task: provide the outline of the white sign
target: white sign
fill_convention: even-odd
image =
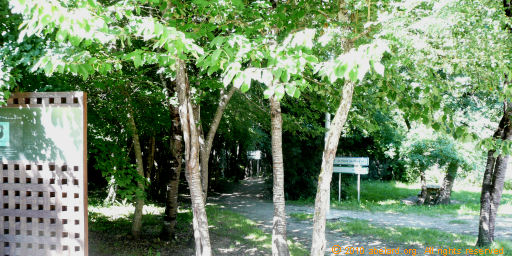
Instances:
[[[248,153],[248,157],[249,159],[260,160],[261,158],[261,151],[259,150],[255,151],[249,151]]]
[[[368,174],[369,168],[368,169],[369,163],[369,157],[336,157],[334,161],[333,172],[338,173],[339,177],[339,187],[338,192],[339,190],[338,200],[341,201],[341,173],[357,174],[357,181],[358,201],[360,201],[360,175],[364,175]]]
[[[334,165],[344,165],[353,166],[357,165],[364,166],[368,166],[369,164],[369,158],[367,157],[336,157],[334,161]]]
[[[333,170],[334,173],[342,173],[357,174],[364,175],[368,174],[369,170],[368,167],[339,167],[335,166]]]

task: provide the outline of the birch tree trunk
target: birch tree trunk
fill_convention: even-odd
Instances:
[[[490,246],[494,241],[494,234],[497,211],[501,200],[504,184],[507,169],[507,165],[509,156],[501,154],[496,158],[494,156],[495,151],[491,149],[488,153],[488,158],[483,179],[482,190],[480,203],[481,203],[479,223],[479,231],[477,243],[476,245],[482,247]],[[504,113],[497,129],[493,136],[494,139],[511,140],[512,138],[512,123],[510,117],[512,113],[512,109],[506,102],[504,105]]]
[[[132,226],[132,234],[135,239],[139,239],[142,225],[142,218],[144,202],[144,184],[138,180],[137,185],[139,191],[136,194],[135,208]],[[133,111],[129,106],[128,108],[129,112],[129,116],[128,125],[132,134],[133,141],[134,145],[134,151],[136,159],[136,164],[137,172],[140,178],[144,178],[144,173],[142,153],[141,147],[139,139],[138,131],[135,123]]]
[[[183,140],[178,107],[173,106],[169,101],[169,107],[172,123],[171,133],[172,132],[170,145],[171,149],[172,157],[171,175],[166,187],[166,204],[164,221],[164,225],[161,237],[166,240],[175,239],[175,230],[178,206],[179,182],[182,169],[183,149]],[[169,92],[168,96],[169,100],[174,95],[175,89],[168,85],[161,75],[162,82]]]
[[[270,97],[271,119],[271,135],[273,167],[273,199],[274,211],[272,235],[272,256],[289,256],[289,251],[286,236],[286,219],[285,206],[284,183],[284,171],[282,147],[282,120],[280,103],[273,96]]]
[[[209,170],[208,165],[214,138],[218,128],[224,112],[231,98],[236,90],[236,87],[232,86],[227,93],[224,89],[221,92],[219,101],[216,112],[210,126],[208,133],[204,142],[201,147],[201,155],[200,159],[201,167],[201,178],[202,182],[203,194],[205,201],[206,201],[208,189]]]
[[[323,255],[326,248],[325,232],[326,218],[326,214],[329,207],[328,203],[330,198],[330,185],[332,177],[334,159],[336,155],[338,144],[342,129],[346,121],[351,106],[353,93],[355,84],[352,82],[346,82],[343,88],[341,100],[329,129],[323,153],[321,169],[319,175],[317,191],[315,201],[315,210],[313,222],[313,229],[311,253],[312,256],[318,256]]]
[[[199,138],[200,136],[197,124],[199,120],[195,120],[193,106],[191,99],[190,86],[187,75],[186,66],[183,60],[179,59],[177,60],[176,83],[178,95],[179,107],[179,114],[183,133],[183,137],[185,148],[185,169],[190,191],[192,204],[193,220],[196,256],[210,256],[212,253],[208,228],[208,224],[202,189],[199,161],[199,155],[200,147]]]

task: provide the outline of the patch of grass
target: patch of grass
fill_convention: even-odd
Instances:
[[[150,205],[146,208],[143,218],[143,228],[140,240],[133,240],[130,236],[133,207],[130,205],[116,206],[99,206],[91,207],[89,213],[90,249],[92,255],[147,255],[172,254],[187,248],[193,247],[191,239],[193,235],[192,222],[192,212],[188,209],[179,209],[176,229],[178,240],[173,242],[161,241],[159,237],[162,230],[163,215],[163,208]],[[271,235],[262,231],[255,222],[241,215],[217,206],[207,206],[207,214],[210,227],[210,236],[222,239],[228,239],[229,247],[235,250],[242,247],[251,248],[256,248],[266,254],[271,254]],[[289,240],[290,255],[307,255],[306,249],[300,244]],[[216,243],[211,245],[216,249]]]
[[[364,210],[374,212],[381,212],[413,214],[432,216],[445,215],[459,216],[468,215],[478,216],[480,208],[480,191],[474,187],[472,191],[463,190],[457,186],[452,193],[452,199],[460,203],[455,204],[431,206],[427,205],[421,206],[402,204],[401,200],[412,196],[416,196],[420,190],[420,184],[409,184],[393,181],[389,182],[377,181],[361,181],[361,202],[357,202],[357,188],[355,184],[351,184],[348,188],[348,198],[338,203],[336,190],[332,192],[331,207],[346,210]],[[512,191],[504,191],[499,209],[498,216],[512,217]],[[296,201],[287,201],[287,203],[298,205],[314,205],[314,199],[303,199]]]
[[[449,221],[449,224],[469,224],[469,222],[464,220],[453,220]]]
[[[313,219],[313,214],[305,213],[290,213],[290,216],[293,218],[304,221],[306,220],[310,220]]]
[[[243,244],[253,247],[266,252],[266,253],[271,254],[271,234],[266,233],[261,230],[254,221],[251,220],[240,214],[214,206],[207,206],[207,213],[210,226],[211,224],[210,232],[229,237],[233,241],[238,245]],[[309,252],[300,244],[289,240],[288,243],[291,255],[305,255]]]
[[[455,234],[433,229],[402,227],[384,227],[371,224],[368,221],[356,220],[345,222],[340,221],[334,222],[327,222],[327,226],[329,229],[338,231],[353,235],[372,236],[387,241],[394,242],[398,242],[403,244],[421,246],[430,246],[436,248],[456,248],[465,250],[466,249],[475,249],[476,237],[467,235]],[[498,241],[491,249],[499,249],[503,248],[505,252],[510,252],[512,242],[508,241]]]

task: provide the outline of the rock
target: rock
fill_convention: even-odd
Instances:
[[[406,205],[416,205],[417,201],[418,201],[418,197],[416,196],[411,196],[407,198],[401,200],[401,204],[402,203]]]

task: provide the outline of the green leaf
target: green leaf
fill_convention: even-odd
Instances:
[[[243,94],[244,93],[248,91],[250,87],[248,83],[244,82],[243,82],[240,88],[240,90]]]
[[[340,63],[340,64],[336,66],[335,71],[334,71],[336,76],[339,78],[345,77],[344,76],[348,66],[346,63]]]
[[[288,70],[283,70],[282,74],[281,72],[281,77],[280,77],[282,82],[286,83],[288,82],[290,78],[290,74],[286,71]]]
[[[314,63],[318,63],[318,58],[316,56],[312,55],[308,55],[310,54],[304,56],[304,57],[310,64]]]
[[[157,37],[161,35],[162,35],[164,28],[162,24],[158,22],[155,22],[154,27],[154,33]]]
[[[83,64],[78,66],[78,72],[83,78],[85,80],[88,78],[89,74],[87,70],[87,68],[85,64]]]
[[[465,130],[462,126],[460,126],[456,128],[455,135],[456,138],[462,138],[464,136]]]
[[[142,66],[143,62],[142,61],[141,54],[137,52],[134,52],[134,56],[133,54],[132,59],[134,63],[134,65],[136,68]]]
[[[217,63],[219,62],[219,58],[221,53],[221,51],[222,50],[218,49],[214,51],[212,55],[212,59],[211,60],[212,64]]]
[[[41,25],[45,26],[49,24],[51,22],[51,18],[50,14],[46,14],[41,18],[40,23],[41,21]]]
[[[220,47],[224,42],[226,38],[221,36],[219,36],[215,37],[211,42],[210,45],[213,46]]]
[[[74,74],[78,74],[78,68],[76,64],[70,64],[69,68],[72,73]]]
[[[283,69],[281,68],[277,68],[279,69],[272,70],[272,73],[275,78],[280,78],[283,72]]]
[[[279,101],[284,97],[285,93],[285,89],[283,85],[280,85],[276,87],[274,91],[274,96],[277,101]]]
[[[219,70],[219,66],[217,65],[213,65],[209,67],[207,72],[208,76],[210,76],[215,72]]]
[[[62,42],[66,40],[68,34],[66,30],[61,29],[57,32],[56,36],[56,40],[59,42]]]
[[[287,94],[292,97],[297,98],[300,96],[300,91],[295,85],[291,84],[286,84],[286,94]]]
[[[353,82],[357,82],[358,71],[359,70],[355,67],[351,69],[349,73],[349,79]]]
[[[48,61],[44,67],[44,71],[47,76],[50,76],[53,72],[53,66],[51,61]]]

